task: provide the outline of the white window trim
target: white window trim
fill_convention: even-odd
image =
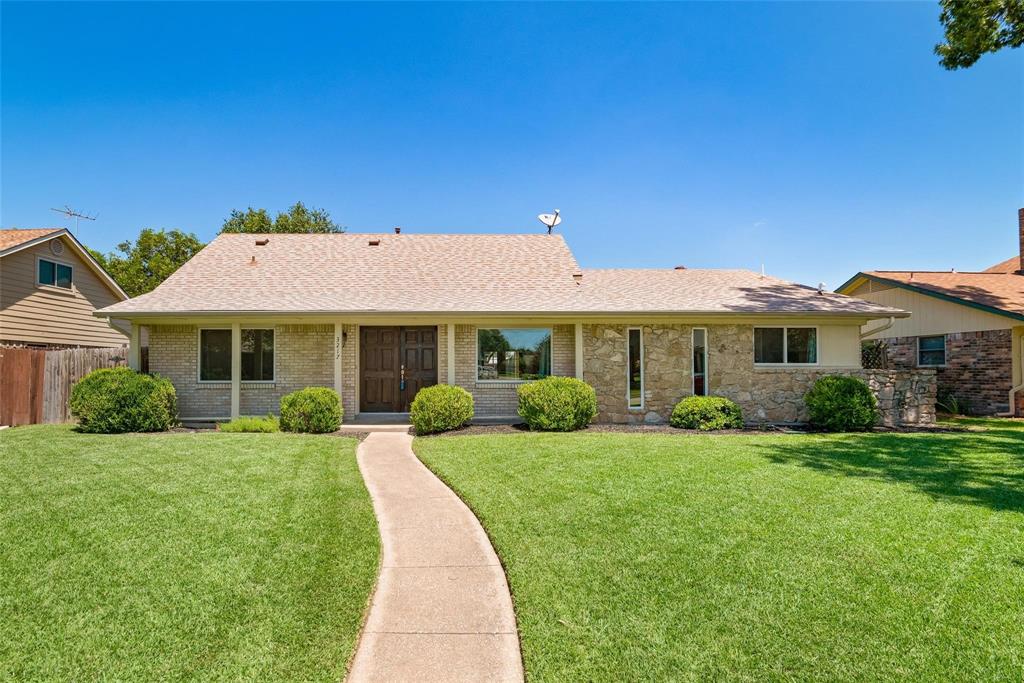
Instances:
[[[202,380],[201,375],[201,357],[202,350],[201,346],[202,332],[206,330],[232,330],[227,326],[205,326],[197,329],[197,350],[196,380],[198,384],[209,386],[231,386],[231,380]],[[275,327],[242,327],[241,330],[270,330],[274,332],[274,380],[240,380],[242,385],[274,385],[278,382],[277,378],[278,372],[278,354],[277,343],[278,339]]]
[[[626,352],[625,356],[626,360],[626,404],[628,410],[639,411],[644,410],[645,406],[645,377],[646,371],[643,327],[628,327],[626,337]],[[636,329],[639,333],[640,375],[640,404],[636,406],[632,405],[630,393],[631,372],[630,361],[630,332]]]
[[[550,355],[549,361],[550,367],[547,377],[554,376],[554,336],[552,327],[520,324],[521,325],[503,325],[499,327],[480,326],[473,326],[474,344],[474,356],[473,365],[476,371],[474,378],[475,384],[482,385],[519,385],[534,382],[540,380],[518,379],[479,379],[479,362],[480,358],[479,347],[479,330],[484,329],[514,329],[545,330],[549,333]]]
[[[820,330],[818,326],[802,325],[783,326],[775,325],[756,325],[753,330],[762,329],[783,329],[783,361],[780,363],[765,363],[756,361],[756,332],[753,336],[752,341],[752,348],[755,359],[754,366],[760,368],[774,368],[795,367],[804,368],[819,367],[821,363],[822,351]],[[815,329],[815,335],[816,361],[813,363],[792,363],[788,362],[788,329]]]
[[[948,359],[948,341],[946,333],[941,335],[920,335],[916,338],[916,367],[923,368],[943,368],[947,367]],[[938,337],[941,336],[943,339],[943,362],[940,364],[923,364],[920,362],[921,358],[921,352],[920,343],[922,337]]]
[[[703,327],[695,327],[691,329],[691,395],[696,397],[695,388],[695,374],[692,362],[692,352],[695,347],[695,332],[701,329],[704,333],[704,382],[705,396],[710,396],[709,385],[709,350],[708,346],[709,342],[709,333],[707,328]]]
[[[75,267],[73,263],[47,256],[40,255],[36,255],[35,271],[33,275],[35,286],[42,289],[64,293],[72,293],[76,292]],[[66,266],[71,269],[71,287],[67,288],[61,287],[54,284],[52,285],[39,282],[39,262],[45,261]]]

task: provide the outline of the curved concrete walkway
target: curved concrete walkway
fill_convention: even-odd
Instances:
[[[523,671],[514,613],[505,575],[482,527],[467,506],[417,459],[411,449],[412,437],[406,433],[373,432],[361,443],[356,456],[377,516],[383,547],[382,566],[368,616],[349,674],[348,681],[523,681]]]

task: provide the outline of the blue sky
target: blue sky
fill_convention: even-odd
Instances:
[[[786,4],[451,4],[22,4],[2,3],[2,82],[0,86],[0,226],[67,225],[48,208],[65,205],[100,214],[96,223],[83,223],[80,238],[103,251],[146,228],[182,228],[210,240],[232,208],[282,209],[297,200],[327,209],[353,231],[379,230],[483,232],[543,230],[535,214],[561,208],[564,233],[583,267],[766,267],[773,275],[835,287],[857,270],[874,268],[977,269],[1016,252],[1016,209],[1024,204],[1024,49],[988,55],[967,71],[946,72],[931,51],[941,37],[937,3]]]

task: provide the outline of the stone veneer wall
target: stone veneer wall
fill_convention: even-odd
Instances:
[[[817,378],[827,374],[857,375],[868,381],[879,397],[885,424],[926,424],[934,421],[935,380],[934,371],[867,371],[857,368],[755,368],[753,361],[753,327],[749,325],[707,325],[709,394],[729,398],[739,404],[747,422],[802,422],[808,418],[802,397]],[[598,398],[598,421],[617,423],[661,423],[667,421],[676,402],[692,393],[691,367],[692,363],[692,327],[681,325],[642,326],[644,346],[644,409],[631,411],[627,406],[626,387],[626,335],[627,325],[584,325],[584,379],[595,387]]]
[[[308,386],[333,387],[333,325],[276,325],[275,329],[275,382],[267,384],[241,383],[240,412],[244,415],[259,415],[278,412],[280,399],[283,395]],[[198,327],[189,325],[176,326],[156,325],[149,327],[149,370],[171,380],[177,391],[179,414],[185,418],[203,418],[226,417],[230,416],[231,400],[230,382],[198,383]]]
[[[477,381],[477,325],[455,325],[455,365],[456,385],[463,387],[474,396],[475,415],[484,417],[517,415],[518,402],[516,390],[520,383],[503,381]],[[552,327],[552,374],[559,376],[575,376],[575,334],[573,325],[557,325]],[[447,382],[447,326],[441,325],[439,331],[439,352],[438,356],[439,382]]]
[[[949,393],[967,402],[969,413],[988,415],[1009,410],[1008,393],[1012,386],[1012,356],[1013,352],[1012,329],[955,333],[946,334],[946,366],[936,368],[939,394]],[[888,357],[890,365],[895,368],[911,369],[917,367],[918,336],[887,338],[883,340],[888,346]]]

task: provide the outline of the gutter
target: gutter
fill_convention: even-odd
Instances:
[[[860,339],[864,339],[867,337],[890,328],[894,325],[896,318],[895,316],[890,316],[887,323],[878,327],[867,331],[860,334]]]

